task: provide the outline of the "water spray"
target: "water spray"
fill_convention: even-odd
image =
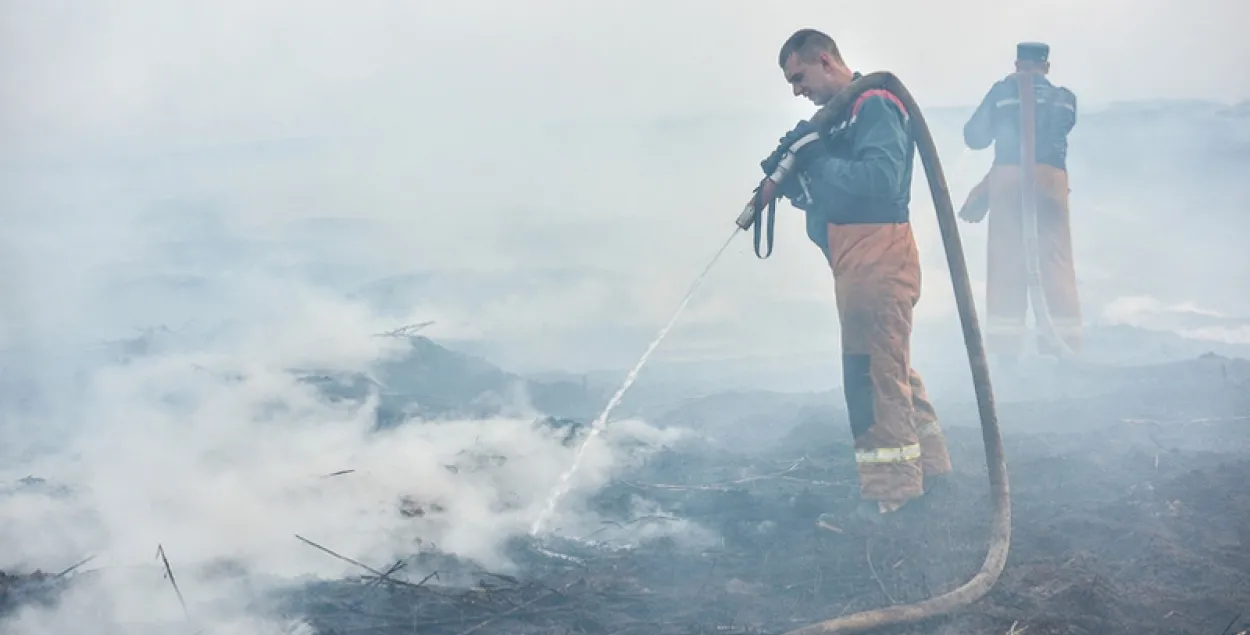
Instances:
[[[586,450],[593,439],[599,435],[606,426],[607,419],[619,403],[625,393],[635,382],[638,375],[654,351],[666,337],[712,268],[731,243],[739,231],[735,229],[694,281],[668,322],[659,332],[627,375],[623,383],[591,425],[590,429],[576,452],[573,463],[561,476],[548,499],[545,507],[530,527],[530,537],[536,537],[542,530],[545,524],[571,486],[571,479],[578,470]]]

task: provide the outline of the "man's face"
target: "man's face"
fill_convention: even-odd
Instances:
[[[810,61],[805,61],[799,54],[791,54],[787,59],[783,69],[787,82],[791,84],[794,96],[801,96],[809,99],[817,106],[823,106],[845,87],[835,71],[833,59],[825,52]]]

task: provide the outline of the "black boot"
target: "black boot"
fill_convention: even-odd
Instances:
[[[899,519],[910,516],[922,507],[923,496],[905,502],[899,507],[890,509],[880,501],[861,499],[851,508],[844,511],[821,514],[817,519],[817,526],[835,533],[855,535],[870,535],[887,529]]]

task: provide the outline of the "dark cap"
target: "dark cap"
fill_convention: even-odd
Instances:
[[[1017,60],[1022,61],[1029,61],[1044,62],[1048,61],[1049,47],[1047,44],[1036,42],[1022,42],[1017,45]]]

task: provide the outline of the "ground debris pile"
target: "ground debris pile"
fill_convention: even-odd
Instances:
[[[69,570],[56,574],[37,571],[26,574],[11,574],[0,571],[0,616],[21,607],[32,604],[52,605],[59,595],[69,583]]]

